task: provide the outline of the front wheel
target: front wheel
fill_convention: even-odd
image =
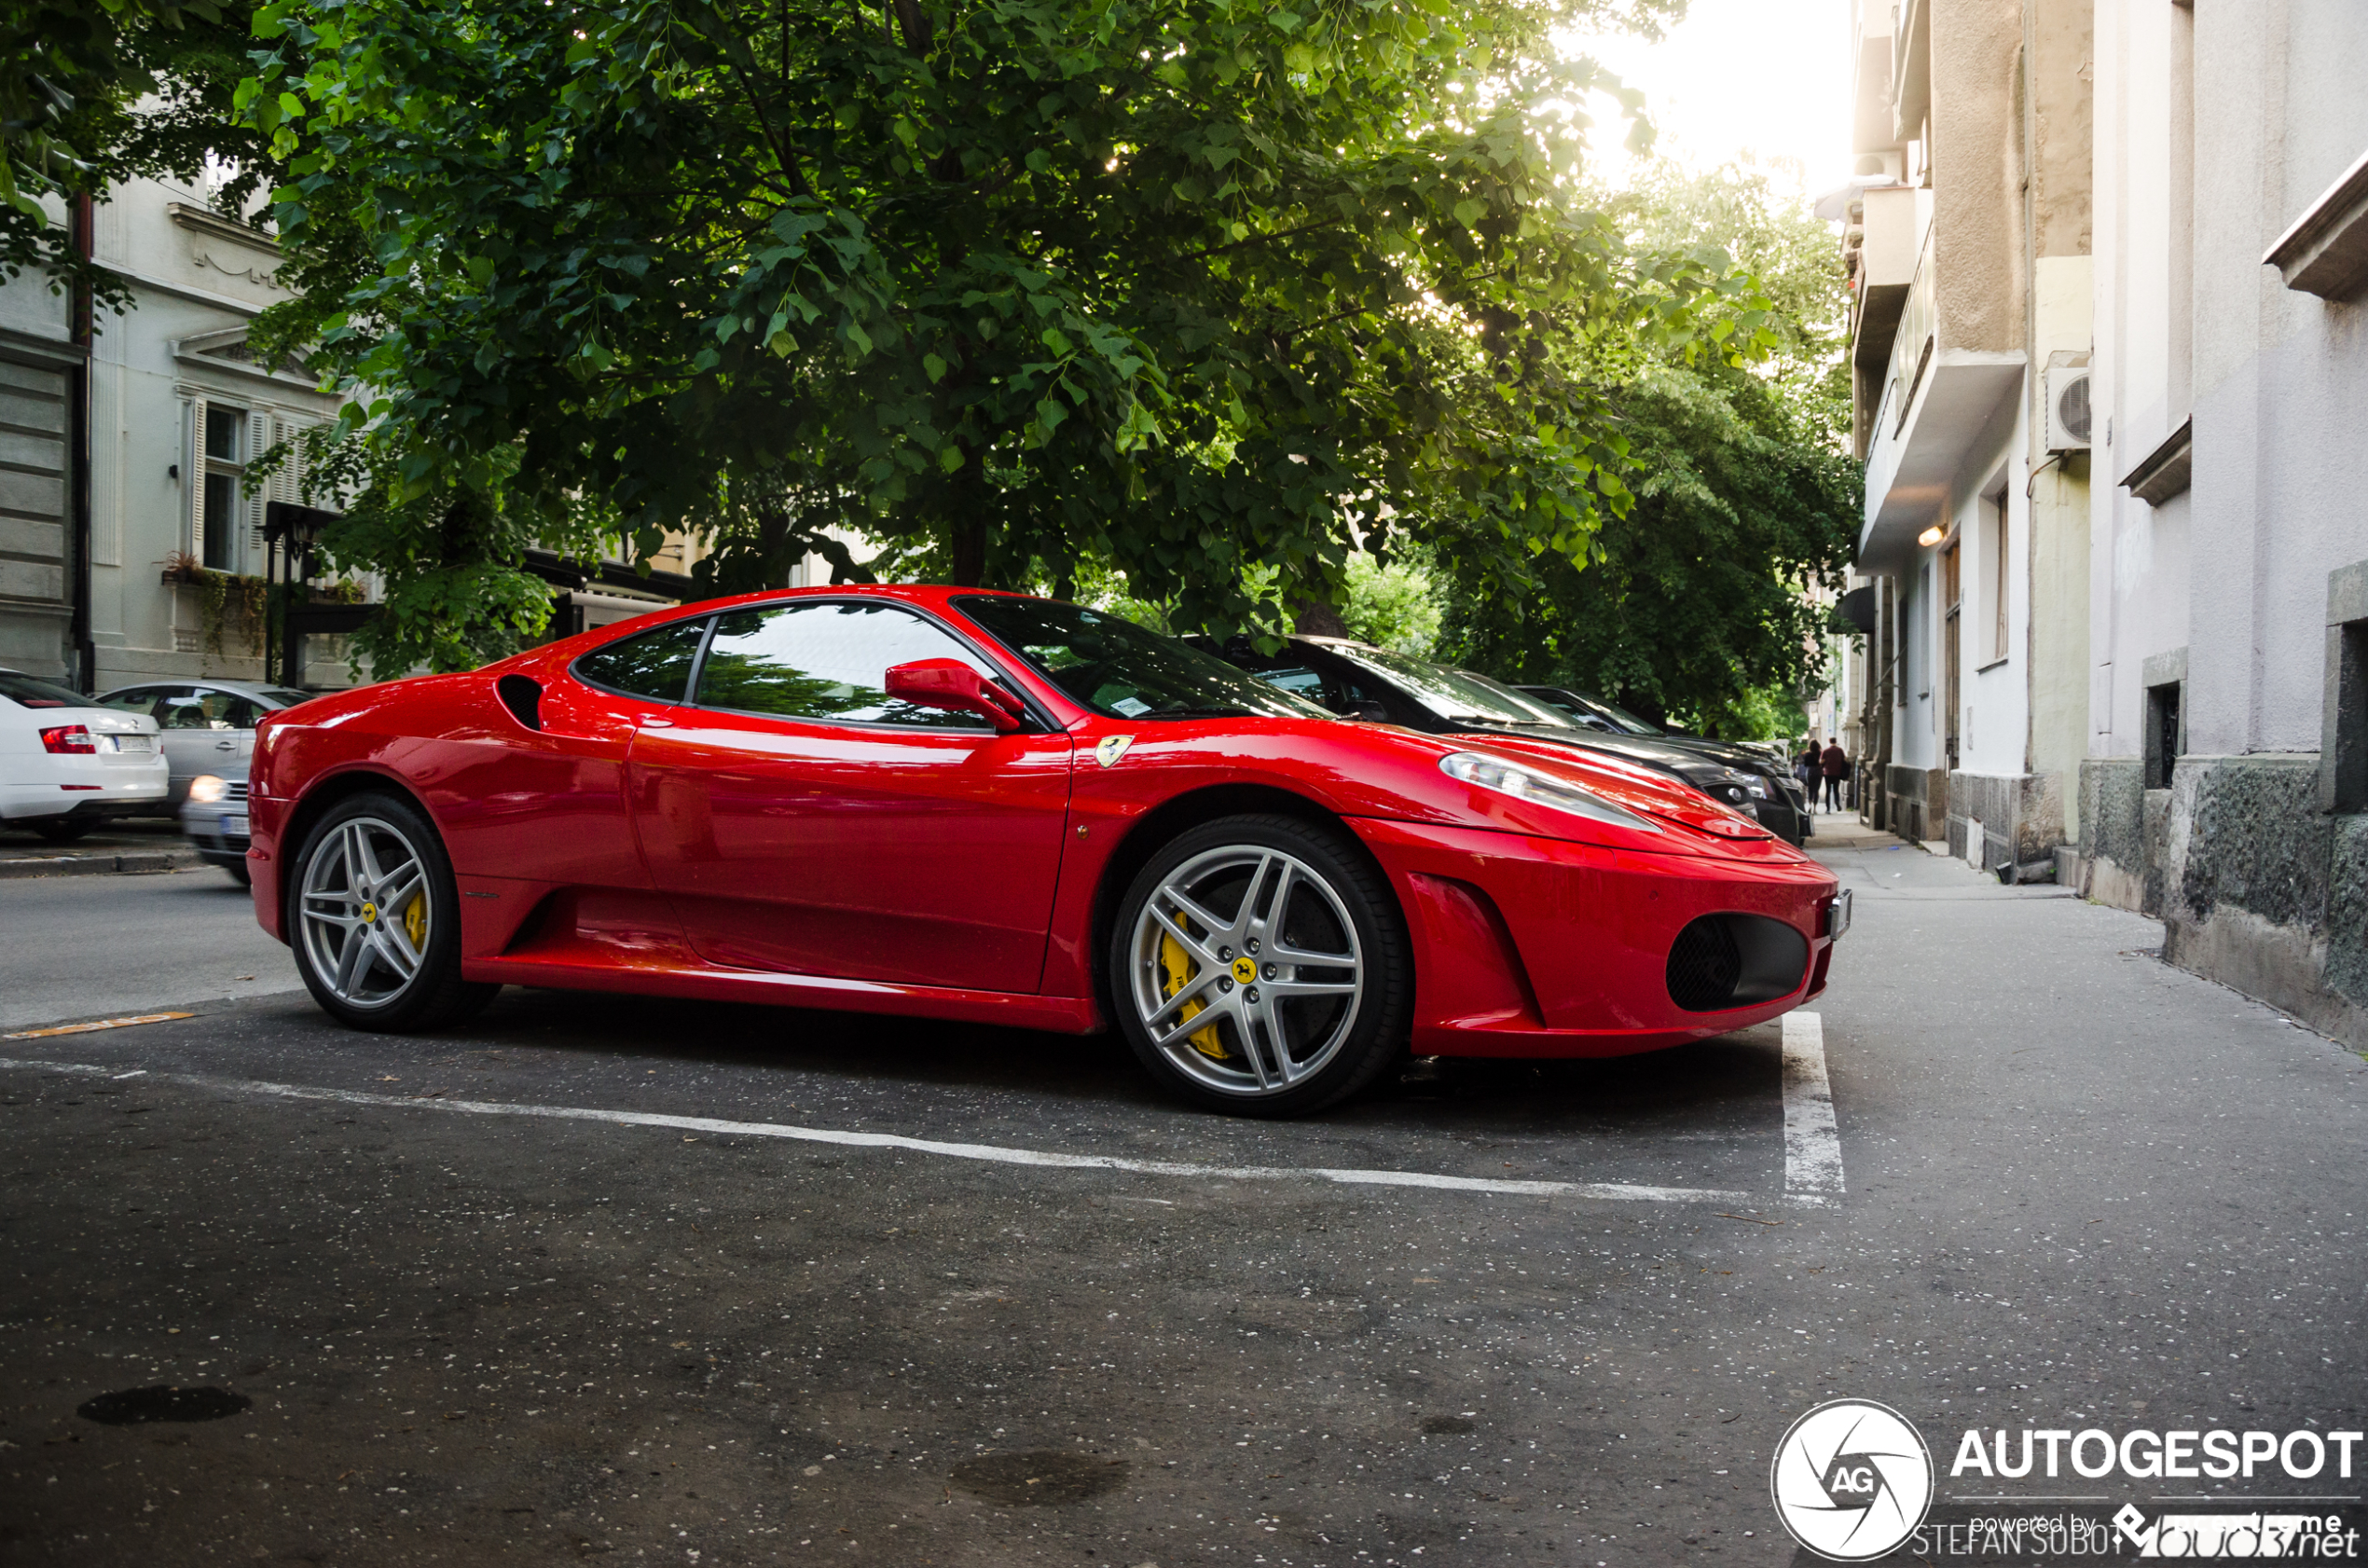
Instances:
[[[404,1032],[447,1026],[480,1010],[500,986],[467,983],[461,976],[457,886],[447,859],[433,825],[416,806],[395,795],[370,792],[338,803],[310,830],[296,860],[286,916],[300,975],[320,1007],[349,1026],[379,1032]]]
[[[1340,1101],[1370,1082],[1403,1049],[1413,988],[1409,942],[1387,882],[1354,845],[1336,832],[1287,816],[1226,818],[1183,832],[1153,857],[1125,893],[1113,927],[1109,973],[1117,1021],[1139,1060],[1170,1091],[1208,1108],[1253,1116],[1305,1115]]]

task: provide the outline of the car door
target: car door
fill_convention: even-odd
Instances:
[[[154,710],[159,728],[159,737],[171,772],[171,802],[176,809],[186,798],[191,779],[208,773],[226,777],[243,777],[246,769],[238,757],[239,743],[226,716],[227,695],[194,684],[177,684],[154,689],[158,699]]]
[[[995,676],[994,664],[946,627],[908,608],[874,599],[807,599],[721,614],[701,658],[694,706],[636,735],[628,769],[634,822],[655,885],[670,896],[692,946],[709,963],[845,979],[1004,992],[1033,993],[1039,982],[1067,808],[1071,743],[1061,732],[998,734],[975,715],[914,707],[885,695],[885,670],[914,660],[953,657]]]
[[[448,742],[450,757],[432,792],[454,866],[464,876],[506,878],[579,891],[578,926],[661,931],[679,947],[669,903],[653,892],[626,805],[626,761],[635,731],[644,722],[665,723],[681,712],[709,616],[695,614],[596,647],[539,682],[515,675],[532,695],[531,725],[512,709],[489,731]]]

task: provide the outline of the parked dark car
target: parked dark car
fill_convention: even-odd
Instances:
[[[1209,638],[1186,639],[1271,682],[1343,715],[1390,722],[1431,734],[1500,733],[1555,742],[1601,756],[1607,755],[1676,777],[1717,800],[1748,813],[1771,832],[1797,846],[1807,835],[1808,819],[1765,759],[1736,752],[1747,762],[1734,766],[1714,752],[1728,750],[1716,743],[1642,736],[1588,725],[1560,709],[1485,676],[1350,640],[1323,637],[1292,637],[1278,654],[1261,654],[1246,638],[1236,638],[1220,648]]]
[[[1798,780],[1792,777],[1782,747],[1724,742],[1670,730],[1651,722],[1603,699],[1559,687],[1524,685],[1514,689],[1567,714],[1583,726],[1686,747],[1740,770],[1758,774],[1781,793],[1800,820],[1797,833],[1779,827],[1764,813],[1761,820],[1798,846],[1810,829],[1810,804]]]

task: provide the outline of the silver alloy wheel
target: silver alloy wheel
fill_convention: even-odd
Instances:
[[[299,932],[311,968],[327,990],[347,1006],[365,1010],[390,1006],[408,989],[421,968],[434,916],[426,865],[406,832],[380,818],[358,816],[341,822],[316,846],[299,882]]]
[[[1152,1046],[1181,1074],[1220,1093],[1248,1097],[1278,1094],[1303,1082],[1334,1060],[1355,1027],[1364,995],[1364,956],[1347,907],[1328,880],[1308,863],[1283,851],[1253,844],[1216,847],[1190,859],[1163,878],[1137,913],[1130,948],[1129,995]]]

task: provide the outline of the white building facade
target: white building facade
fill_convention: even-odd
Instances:
[[[2089,896],[2161,915],[2171,959],[2278,1004],[2356,1045],[2368,1045],[2368,9],[2347,0],[2097,0],[2095,384],[2100,479],[2091,491],[2089,751],[2082,780],[2081,874]]]
[[[302,371],[257,364],[244,348],[248,323],[284,295],[272,282],[278,250],[270,239],[213,213],[207,189],[142,179],[73,217],[95,259],[131,282],[137,309],[78,323],[72,301],[30,273],[0,289],[0,664],[99,691],[141,678],[208,675],[254,679],[263,674],[263,626],[259,616],[265,502],[296,499],[293,473],[249,495],[245,471],[275,442],[336,415],[340,399],[321,392]]]

